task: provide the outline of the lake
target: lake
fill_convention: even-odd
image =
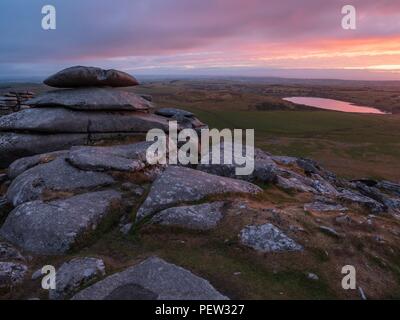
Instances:
[[[378,109],[370,107],[360,106],[347,102],[331,99],[320,98],[310,97],[291,97],[287,98],[283,98],[283,100],[289,101],[293,103],[310,106],[312,107],[329,110],[353,113],[363,113],[382,114],[386,114],[386,113]]]

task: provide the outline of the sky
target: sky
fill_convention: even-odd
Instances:
[[[250,76],[376,80],[400,80],[400,0],[183,0],[0,0],[0,79],[15,79],[31,77],[44,77],[66,67],[74,65],[87,65],[124,70],[134,75],[187,75]],[[43,30],[41,26],[42,15],[41,10],[44,5],[52,5],[56,8],[57,30]],[[357,30],[346,30],[342,28],[342,7],[347,4],[354,5],[357,13]]]

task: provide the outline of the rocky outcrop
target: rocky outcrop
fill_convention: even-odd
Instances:
[[[196,230],[207,230],[214,229],[222,218],[223,214],[221,210],[225,202],[218,201],[220,202],[207,203],[198,205],[174,207],[162,211],[154,215],[151,222],[154,223],[169,226],[176,226],[178,227]]]
[[[295,251],[299,251],[303,250],[302,246],[298,244],[293,240],[287,236],[280,230],[271,224],[267,223],[269,224],[259,225],[255,226],[255,225],[248,226],[243,229],[240,234],[240,239],[242,244],[249,247],[261,252],[276,252]]]
[[[48,255],[65,253],[81,240],[91,235],[101,223],[106,218],[113,214],[120,206],[121,196],[118,192],[111,190],[83,194],[60,200],[52,201],[46,203],[39,200],[25,203],[15,208],[9,215],[0,230],[0,235],[12,243],[19,246],[25,250],[37,254],[41,254]]]
[[[81,88],[77,89],[72,89],[56,90],[48,92],[26,102],[32,107],[61,107],[75,110],[88,111],[102,110],[117,111],[125,110],[128,111],[147,111],[154,106],[148,101],[133,93],[111,88]]]
[[[6,195],[8,200],[15,206],[31,201],[41,199],[44,193],[59,192],[77,192],[81,190],[88,190],[93,188],[106,186],[114,183],[114,179],[110,176],[104,173],[79,170],[68,163],[64,157],[60,157],[50,162],[38,165],[20,174],[11,184]]]
[[[103,260],[89,257],[82,258],[76,258],[64,263],[57,271],[56,282],[56,290],[49,290],[49,298],[53,300],[61,300],[73,295],[75,293],[81,288],[102,277],[105,276],[105,266]]]
[[[124,72],[111,69],[112,70],[105,70],[97,67],[75,66],[60,71],[44,80],[44,83],[49,86],[59,88],[95,87],[101,86],[116,87],[124,87],[135,86],[139,84],[137,80],[132,76]]]
[[[22,157],[62,150],[78,145],[89,145],[98,140],[114,139],[131,135],[143,135],[152,129],[160,129],[167,132],[169,121],[177,121],[179,130],[186,128],[200,129],[206,126],[193,115],[183,110],[172,109],[162,110],[154,114],[153,104],[139,95],[129,92],[109,87],[122,87],[138,84],[134,78],[120,71],[78,66],[63,70],[47,79],[46,84],[61,88],[74,88],[46,92],[26,102],[32,107],[0,118],[0,168],[5,168],[12,162]]]
[[[207,196],[234,193],[246,193],[255,194],[262,190],[258,187],[248,182],[229,178],[221,177],[196,170],[183,167],[173,166],[169,166],[153,184],[147,197],[137,214],[137,222],[148,216],[150,216],[159,211],[173,207],[181,203],[197,201],[203,199]]]
[[[103,280],[83,290],[74,296],[72,300],[226,300],[227,298],[211,286],[209,282],[193,274],[187,270],[172,264],[168,263],[163,260],[156,257],[152,257],[142,262],[123,271],[110,276]]]

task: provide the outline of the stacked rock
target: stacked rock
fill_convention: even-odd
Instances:
[[[28,108],[28,106],[24,103],[28,100],[33,98],[34,97],[34,93],[27,91],[11,91],[1,96],[0,97],[0,110],[8,112],[13,112]]]
[[[167,131],[170,118],[153,113],[154,106],[151,102],[134,93],[119,89],[119,87],[128,87],[138,85],[138,81],[129,74],[115,70],[107,70],[91,67],[76,66],[61,71],[45,80],[45,84],[59,89],[47,92],[26,102],[32,108],[5,116],[0,118],[0,168],[8,166],[12,161],[25,156],[65,149],[75,145],[91,144],[95,140],[112,139],[132,135],[142,135],[155,128]],[[178,128],[195,128],[204,125],[192,116],[190,121],[185,120]]]

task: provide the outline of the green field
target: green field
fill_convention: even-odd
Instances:
[[[177,82],[156,82],[140,87],[134,91],[152,94],[157,105],[181,108],[192,111],[204,122],[215,128],[232,128],[255,129],[256,139],[256,146],[275,154],[314,158],[329,169],[341,176],[349,178],[368,177],[395,180],[400,180],[400,114],[388,115],[355,114],[327,111],[259,111],[254,108],[257,103],[265,102],[273,107],[280,104],[282,100],[277,97],[261,94],[251,84],[233,86],[230,82],[224,86],[208,84],[203,87],[197,82],[185,81]],[[341,99],[338,90],[336,98]],[[357,102],[357,94],[352,98]],[[364,100],[364,96],[360,96],[360,101]],[[284,89],[280,87],[281,95]],[[292,92],[293,87],[287,89]]]

